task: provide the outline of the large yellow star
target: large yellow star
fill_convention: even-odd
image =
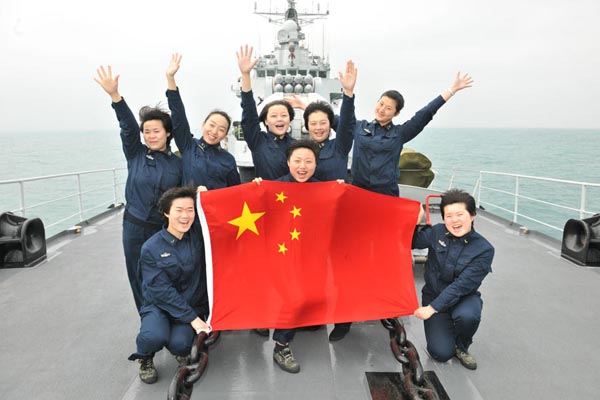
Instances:
[[[293,232],[289,232],[291,236],[291,240],[299,240],[299,236],[301,233],[302,232],[298,232],[295,227]]]
[[[288,250],[285,245],[285,243],[280,243],[282,244],[278,244],[279,249],[278,251],[279,253],[283,253],[285,256],[286,251],[288,251]]]
[[[293,206],[293,209],[289,212],[293,214],[293,215],[294,220],[297,216],[301,216],[301,208],[297,208],[296,206]]]
[[[287,195],[286,197],[282,191],[281,193],[277,193],[276,196],[276,201],[280,201],[280,202],[284,203],[285,199],[287,199]]]
[[[246,202],[244,202],[243,208],[241,216],[227,222],[230,224],[238,227],[238,232],[236,237],[236,241],[247,229],[253,232],[257,235],[259,235],[255,222],[257,220],[265,214],[265,212],[253,213],[250,210]]]

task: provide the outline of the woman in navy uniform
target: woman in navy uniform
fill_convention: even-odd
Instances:
[[[363,120],[357,121],[354,131],[354,140],[353,159],[351,171],[353,185],[378,193],[395,196],[399,196],[399,190],[397,184],[400,173],[399,168],[399,160],[404,143],[408,142],[418,135],[431,120],[439,108],[445,104],[456,92],[472,86],[473,79],[467,74],[462,75],[458,72],[452,85],[414,115],[411,119],[400,125],[393,124],[392,119],[399,114],[404,105],[404,100],[401,94],[395,90],[388,90],[382,94],[375,107],[375,118],[370,121]]]
[[[173,123],[173,135],[177,146],[183,158],[183,185],[191,185],[201,190],[208,190],[222,188],[240,184],[240,178],[235,159],[231,154],[221,147],[220,143],[226,136],[230,126],[231,120],[228,114],[222,111],[211,111],[202,124],[202,138],[196,140],[192,135],[178,87],[175,81],[175,75],[180,67],[181,55],[176,53],[172,57],[166,72],[168,89],[166,93]]]
[[[159,207],[167,222],[167,226],[155,234],[143,245],[140,260],[143,284],[144,305],[141,310],[141,328],[136,340],[137,351],[128,358],[131,360],[140,359],[139,376],[144,383],[154,383],[158,377],[153,361],[153,355],[165,346],[174,356],[183,357],[189,355],[195,333],[209,330],[206,320],[209,311],[207,298],[204,254],[199,223],[194,223],[196,190],[192,187],[172,188],[164,193],[159,202]]]
[[[111,67],[105,69],[102,65],[97,71],[98,76],[94,79],[110,96],[121,130],[121,137],[124,153],[127,161],[128,173],[125,189],[126,203],[123,224],[123,246],[128,276],[138,313],[142,305],[141,281],[138,266],[141,248],[144,242],[162,227],[162,217],[158,210],[157,204],[161,195],[168,189],[179,185],[182,177],[182,166],[181,159],[171,152],[169,147],[172,129],[171,119],[168,114],[157,108],[144,107],[140,111],[140,127],[133,114],[118,90],[119,74],[113,77]],[[140,130],[143,134],[145,145],[140,141]]]
[[[291,122],[294,118],[294,111],[291,105],[282,100],[273,101],[264,106],[260,114],[257,113],[257,106],[253,96],[250,73],[258,60],[251,60],[253,48],[246,45],[236,54],[241,75],[241,95],[242,117],[241,124],[245,140],[251,150],[255,171],[255,176],[265,179],[274,180],[288,173],[286,154],[287,147],[294,139],[288,133]],[[261,121],[266,127],[267,131],[261,131],[260,126]]]
[[[494,255],[494,248],[486,239],[474,230],[473,225],[476,214],[476,206],[474,198],[464,191],[453,189],[443,193],[440,207],[444,223],[437,224],[416,232],[413,238],[413,248],[428,248],[428,256],[425,266],[425,284],[422,290],[422,305],[413,314],[424,321],[424,325],[428,352],[434,359],[444,362],[456,356],[466,368],[476,369],[477,365],[475,359],[468,351],[481,320],[482,302],[479,288],[483,280],[491,270],[491,266]]]

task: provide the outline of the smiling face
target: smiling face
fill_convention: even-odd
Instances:
[[[312,140],[318,143],[322,142],[328,139],[330,132],[330,124],[328,116],[325,112],[319,111],[313,111],[308,117],[308,129],[310,136]]]
[[[164,214],[168,221],[168,225],[167,230],[173,235],[179,238],[181,238],[185,232],[189,231],[194,221],[195,214],[194,203],[194,199],[187,197],[173,199],[169,212]]]
[[[315,153],[311,150],[307,148],[296,148],[291,154],[287,162],[290,173],[297,182],[306,182],[313,176],[317,165],[316,160]]]
[[[283,105],[273,105],[269,107],[266,115],[265,122],[264,122],[270,132],[274,134],[279,137],[284,136],[287,132],[289,128],[290,124],[290,116],[287,107]]]
[[[382,96],[377,103],[375,107],[375,118],[381,126],[383,126],[390,122],[393,118],[399,114],[399,111],[397,111],[397,105],[396,101],[386,96]]]
[[[210,114],[202,126],[202,132],[203,138],[206,143],[210,145],[214,145],[219,143],[226,137],[229,126],[229,123],[225,117],[216,113]]]
[[[149,120],[143,123],[143,134],[144,140],[146,144],[151,150],[156,151],[165,151],[167,147],[167,138],[171,135],[165,129],[161,120]]]
[[[454,236],[459,238],[469,233],[472,229],[472,227],[475,216],[470,215],[466,207],[466,203],[454,203],[446,205],[443,210],[444,218],[444,223],[448,231]]]

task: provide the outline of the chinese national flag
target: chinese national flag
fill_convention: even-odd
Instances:
[[[207,265],[207,283],[211,312],[209,322],[215,330],[227,330],[257,328],[288,328],[329,323],[380,319],[412,314],[418,306],[412,272],[411,257],[411,241],[420,205],[416,201],[373,193],[350,185],[333,182],[311,183],[292,183],[263,181],[261,185],[250,183],[228,188],[203,192],[199,196],[199,214],[204,236]]]

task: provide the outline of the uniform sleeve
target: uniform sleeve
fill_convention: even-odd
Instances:
[[[352,147],[353,139],[353,132],[356,125],[355,111],[354,102],[355,96],[349,97],[344,94],[339,120],[336,131],[336,141],[335,143],[338,151],[343,154],[348,155]]]
[[[414,231],[412,243],[412,249],[423,249],[429,247],[434,233],[432,226],[426,226],[421,229],[417,226],[416,226]]]
[[[148,249],[143,248],[140,259],[140,265],[142,273],[143,285],[143,293],[145,300],[169,314],[173,318],[188,323],[195,319],[197,315],[184,298],[179,293],[175,288],[169,276],[169,272],[173,272],[179,267],[175,264],[163,263],[159,260],[158,262]]]
[[[193,138],[182,100],[180,94],[178,87],[177,90],[167,90],[166,95],[168,99],[168,104],[171,111],[171,116],[173,127],[173,137],[178,148],[182,153],[189,150],[194,145]]]
[[[133,114],[124,99],[116,103],[112,103],[112,107],[115,111],[119,124],[121,130],[120,133],[122,143],[123,151],[127,160],[134,158],[139,153],[145,151],[145,149],[140,138],[140,128]]]
[[[404,142],[408,142],[418,135],[432,119],[441,106],[445,104],[444,98],[440,95],[420,110],[409,120],[402,125]]]
[[[260,124],[256,104],[254,100],[252,91],[246,92],[241,91],[241,99],[242,115],[241,124],[245,141],[252,152],[257,148],[259,144],[261,131],[260,130]]]
[[[442,291],[430,304],[438,312],[444,311],[459,302],[460,298],[475,292],[482,282],[485,277],[491,270],[491,265],[494,255],[494,248],[490,247],[484,251],[477,257],[471,261],[455,280]]]

